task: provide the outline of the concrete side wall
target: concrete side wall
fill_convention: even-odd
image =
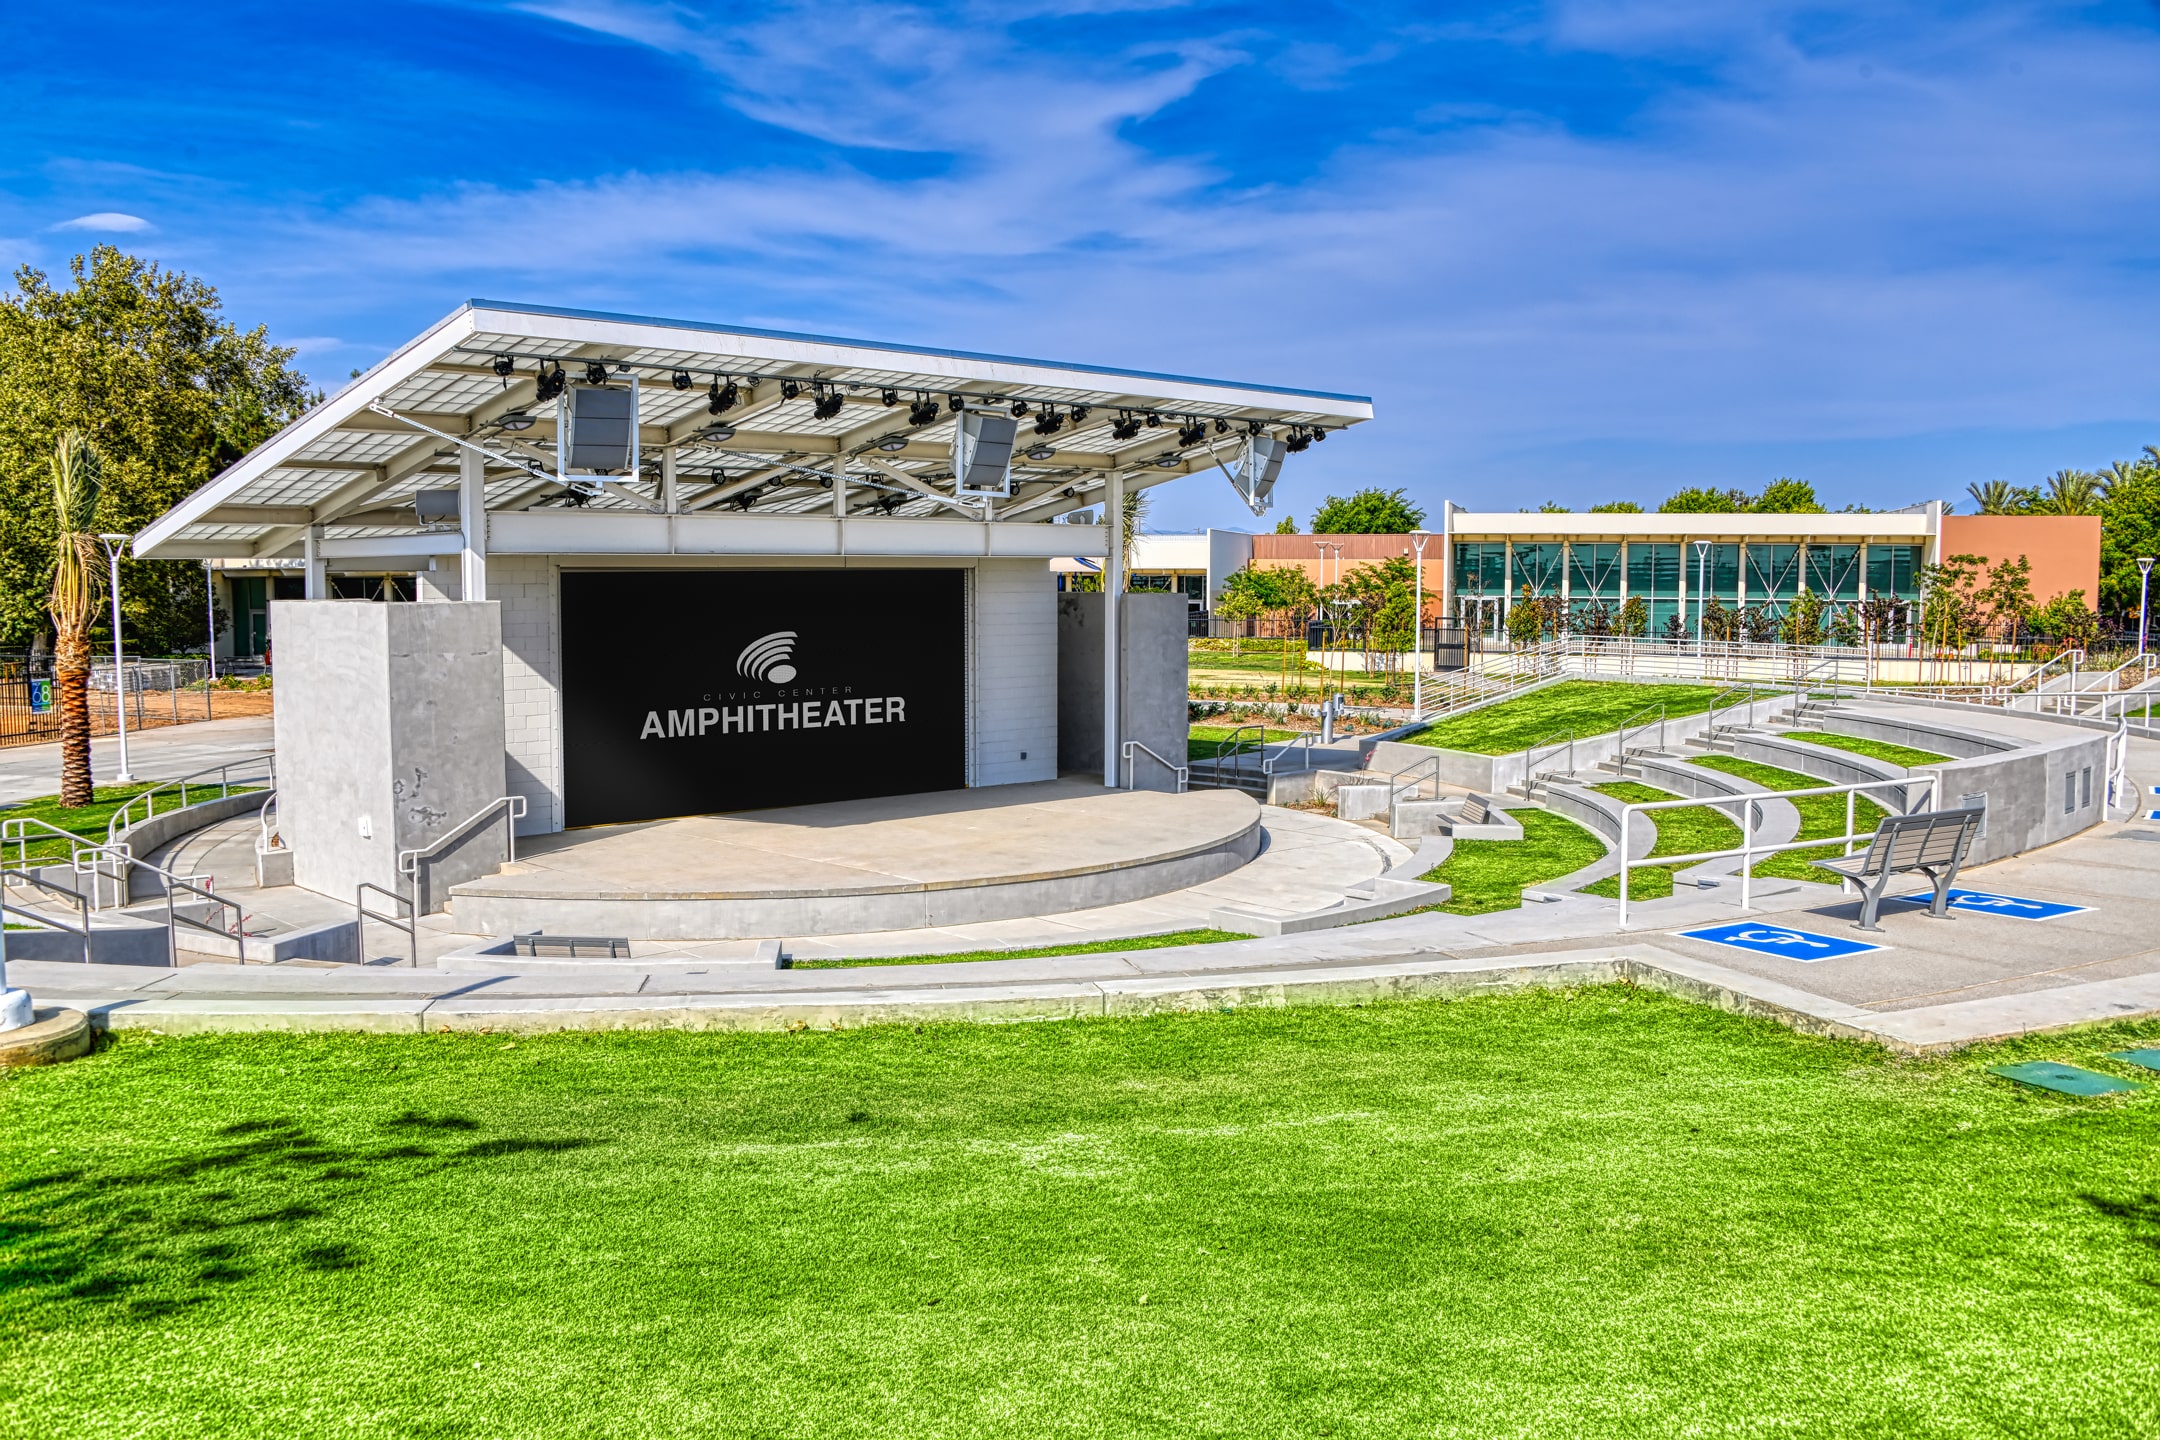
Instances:
[[[1121,722],[1124,740],[1137,740],[1174,765],[1184,764],[1188,719],[1186,606],[1182,595],[1132,592],[1123,597],[1121,635]],[[1060,770],[1099,774],[1103,766],[1101,594],[1057,595],[1057,673],[1058,761]],[[1133,770],[1137,788],[1168,789],[1175,777],[1141,757]]]
[[[1913,768],[1912,774],[1938,773],[1942,778],[1938,804],[1942,809],[1959,807],[1968,795],[1984,796],[1988,814],[1984,834],[1975,846],[1968,863],[1984,863],[2062,840],[2100,822],[2106,785],[2107,737],[2094,734],[2028,748],[2013,753]]]
[[[975,784],[984,786],[1055,779],[1058,761],[1057,596],[1046,560],[984,560],[975,568],[972,617],[974,717],[972,771]]]
[[[497,602],[386,605],[388,640],[386,684],[395,772],[391,782],[397,848],[414,849],[431,845],[505,793],[505,720],[500,606]],[[495,871],[505,856],[502,819],[467,832],[428,864],[422,881],[430,892]]]
[[[2018,750],[2026,742],[2015,737],[1959,726],[1947,720],[1931,720],[1918,717],[1908,720],[1834,709],[1822,722],[1827,731],[1904,746],[1959,758],[1981,757]]]
[[[395,768],[386,681],[390,643],[388,613],[405,607],[362,601],[272,601],[270,609],[277,642],[278,692],[274,728],[280,782],[279,827],[293,853],[295,883],[331,895],[347,897],[360,880],[396,889],[396,830],[392,781]]]
[[[488,560],[488,590],[502,608],[502,685],[507,793],[525,796],[528,814],[517,826],[520,834],[547,834],[563,829],[560,678],[556,633],[558,610],[556,568],[546,556],[495,555]]]

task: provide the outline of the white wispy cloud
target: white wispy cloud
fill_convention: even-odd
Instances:
[[[143,233],[153,229],[152,223],[141,217],[122,212],[106,211],[79,216],[50,226],[54,231],[72,231],[126,233]]]

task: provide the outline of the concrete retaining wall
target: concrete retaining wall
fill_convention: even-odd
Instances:
[[[2105,797],[2107,741],[2104,735],[2079,735],[2065,740],[2030,746],[2009,753],[1914,768],[1912,774],[1934,773],[1942,777],[1938,804],[1945,809],[1975,803],[1985,804],[1989,815],[1967,863],[1975,864],[1996,860],[2064,839],[2100,822]]]
[[[1176,594],[1128,593],[1121,604],[1120,648],[1122,655],[1120,689],[1122,740],[1141,742],[1171,765],[1184,765],[1188,735],[1187,624],[1185,599]],[[1063,771],[1099,774],[1103,769],[1102,594],[1067,593],[1057,596],[1056,694],[1058,767]],[[1132,772],[1136,789],[1174,790],[1175,778],[1161,766],[1138,756]]]

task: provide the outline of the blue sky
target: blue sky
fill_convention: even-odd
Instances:
[[[331,386],[471,295],[626,310],[1372,394],[1377,422],[1295,458],[1277,498],[1303,521],[1320,495],[1370,482],[1484,509],[1660,496],[1683,484],[1758,485],[1782,473],[1811,479],[1829,502],[1894,505],[2127,456],[2160,439],[2160,11],[2152,4],[1734,4],[1727,0],[1570,0],[1549,4],[1152,4],[1137,0],[947,5],[642,3],[88,4],[13,12],[0,134],[0,260],[52,269],[104,238],[215,282],[240,323],[262,323]],[[1164,528],[1250,523],[1225,486],[1193,479],[1163,491],[1154,520]]]

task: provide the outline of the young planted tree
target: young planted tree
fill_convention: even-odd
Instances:
[[[94,516],[99,496],[101,464],[96,450],[79,431],[69,430],[58,438],[50,464],[54,518],[55,561],[49,608],[55,636],[55,672],[62,741],[61,804],[66,807],[88,806],[94,799],[89,705],[90,629],[98,609],[100,568]]]
[[[1823,605],[1820,597],[1809,591],[1802,591],[1786,607],[1780,627],[1780,638],[1790,645],[1809,647],[1820,646],[1824,640]]]
[[[1986,623],[1999,638],[2014,644],[2035,607],[2035,600],[2030,583],[2030,565],[2027,556],[2021,555],[2015,559],[1997,562],[1988,572],[1986,583],[1976,592],[1975,601],[1984,614]]]
[[[1642,638],[1647,634],[1649,622],[1649,610],[1646,602],[1641,595],[1631,595],[1621,607],[1618,616],[1618,631],[1622,636],[1630,638]]]

